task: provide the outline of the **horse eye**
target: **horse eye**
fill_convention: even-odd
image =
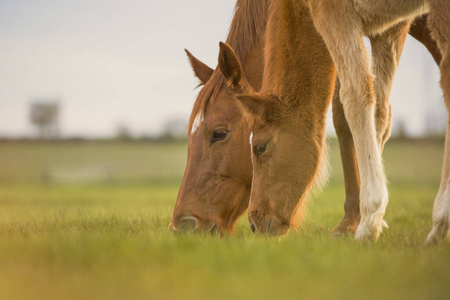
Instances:
[[[218,129],[220,130],[215,130],[212,135],[211,139],[211,143],[222,140],[226,138],[229,132],[228,130]]]
[[[265,152],[267,148],[267,144],[259,144],[254,147],[254,152],[256,156],[258,156]]]

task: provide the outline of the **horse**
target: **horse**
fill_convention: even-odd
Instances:
[[[248,140],[250,130],[241,130],[240,127],[248,125],[239,118],[231,117],[242,114],[230,99],[230,92],[224,93],[223,77],[216,76],[214,81],[208,81],[214,71],[186,51],[195,73],[205,87],[206,93],[200,93],[191,115],[191,121],[187,131],[195,135],[198,127],[207,126],[207,122],[198,123],[200,111],[206,114],[205,107],[208,100],[208,116],[211,120],[222,119],[227,121],[228,128],[233,128],[232,133],[233,139],[213,148],[209,136],[205,136],[195,139],[191,136],[188,148],[188,164],[173,213],[173,219],[169,227],[173,230],[180,229],[190,231],[195,229],[205,231],[212,229],[222,231],[232,231],[237,217],[241,215],[247,207],[251,181],[251,163],[249,149],[245,152],[241,145],[236,145],[239,141]],[[335,93],[333,108],[333,117],[341,150],[344,169],[346,189],[345,214],[341,223],[332,230],[333,234],[339,235],[354,232],[359,221],[359,183],[355,175],[353,142],[342,109],[338,109],[341,104],[339,100],[339,93]],[[236,11],[227,41],[242,46],[236,52],[244,53],[250,49],[249,53],[255,53],[259,55],[240,55],[244,60],[244,69],[251,86],[257,89],[261,84],[263,61],[257,58],[263,55],[264,45],[261,36],[261,29],[265,30],[265,23],[257,23],[257,34],[248,34],[246,43],[251,36],[258,38],[253,43],[253,48],[242,42],[242,27],[248,32],[249,24],[244,25],[239,19],[245,17],[249,20],[248,14],[263,14],[265,21],[268,3],[261,3],[265,6],[250,6],[249,2],[243,1],[236,3]],[[212,176],[198,181],[193,181],[208,169],[212,173],[218,173],[217,166],[221,164],[226,166],[231,163],[230,154],[239,162],[240,174],[234,173],[230,174],[230,178],[236,177],[241,178],[241,185],[240,189],[247,192],[231,196],[227,191],[233,191],[233,185],[228,184],[234,182]],[[426,27],[425,19],[421,19],[411,27],[410,34],[420,41],[427,47],[434,57],[439,59],[439,53],[434,42],[430,37]],[[202,196],[205,185],[210,187],[211,195]],[[220,130],[219,133],[227,132],[224,139],[229,138],[230,130]],[[210,157],[220,160],[218,164],[214,164]],[[186,185],[192,187],[188,192],[182,187]],[[221,183],[214,185],[208,183],[213,180]],[[218,193],[219,186],[224,192]],[[200,227],[198,220],[202,220],[200,224],[205,224]],[[211,128],[204,131],[213,132]],[[204,95],[213,95],[208,98]]]
[[[192,67],[202,86],[193,108],[187,129],[188,139],[188,160],[173,212],[172,220],[169,226],[169,230],[187,232],[193,231],[226,233],[233,231],[235,222],[247,209],[252,179],[252,170],[249,147],[241,146],[248,144],[249,128],[232,95],[227,90],[227,85],[219,69],[214,70],[195,58],[190,52],[186,50]],[[243,62],[248,88],[259,89],[262,81],[264,37],[265,32],[270,0],[237,0],[235,12],[226,41],[236,49],[236,55]]]
[[[449,29],[450,4],[440,0],[400,2],[392,0],[371,2],[357,1],[337,1],[274,0],[267,27],[265,53],[265,66],[262,86],[259,92],[235,92],[235,96],[251,126],[253,179],[249,209],[249,220],[253,231],[278,236],[286,234],[294,224],[295,216],[300,212],[309,192],[315,183],[319,181],[321,167],[324,163],[324,126],[326,109],[330,102],[337,73],[340,80],[340,96],[344,114],[353,138],[361,187],[360,192],[360,220],[355,235],[356,239],[377,239],[386,223],[383,219],[388,200],[385,176],[381,159],[381,152],[390,132],[390,107],[387,101],[402,45],[397,42],[408,28],[411,19],[429,11],[429,25],[443,58],[440,63],[441,82],[448,111],[450,106]],[[448,235],[450,204],[449,158],[450,150],[450,131],[447,127],[446,146],[441,186],[435,201],[433,212],[433,226],[426,242],[433,242]],[[228,81],[239,87],[241,71],[231,51],[219,66]],[[373,45],[373,69],[363,42],[363,35],[368,35]]]

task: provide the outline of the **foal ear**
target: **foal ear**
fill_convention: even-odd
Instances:
[[[235,53],[231,47],[225,43],[221,42],[219,43],[220,49],[218,64],[220,69],[223,74],[227,80],[228,84],[234,91],[238,92],[241,88],[241,81],[242,75],[241,66],[237,57]]]
[[[196,58],[186,49],[185,50],[185,51],[189,59],[191,65],[196,77],[200,80],[202,85],[206,84],[207,80],[208,81],[212,74],[214,70]]]
[[[270,102],[264,97],[260,95],[256,94],[240,94],[235,96],[238,101],[240,107],[246,117],[251,120],[255,120],[256,119],[265,121],[269,121],[273,118],[275,111],[274,103]]]

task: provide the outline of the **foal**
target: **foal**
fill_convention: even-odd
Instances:
[[[334,79],[328,72],[329,68],[315,28],[320,32],[337,66],[342,83],[341,97],[345,114],[354,139],[361,181],[361,220],[355,238],[378,238],[384,223],[383,218],[387,200],[387,193],[381,159],[381,150],[389,134],[390,113],[387,101],[395,68],[389,67],[394,66],[401,47],[395,47],[394,38],[404,34],[408,18],[427,10],[420,3],[391,7],[395,16],[369,12],[385,1],[371,2],[370,10],[361,1],[351,2],[319,1],[291,1],[279,0],[273,5],[266,42],[266,66],[261,93],[252,95],[237,95],[244,110],[253,122],[253,184],[249,214],[252,229],[277,235],[286,233],[313,182],[317,178],[323,144],[323,113],[329,94],[325,91]],[[448,164],[448,138],[441,189],[436,201],[434,218],[435,222],[429,240],[444,236],[448,230]],[[365,33],[373,39],[379,39],[381,54],[378,61],[375,55],[373,72],[378,75],[375,82],[369,69],[369,62],[362,38]],[[445,91],[447,79],[443,71],[446,59],[446,41],[448,27],[443,26],[445,20],[430,14],[431,20],[438,20],[441,37],[440,48],[444,56],[441,66],[442,84]],[[440,2],[444,17],[449,12],[448,4]],[[310,88],[318,83],[323,92],[311,92]],[[383,51],[387,47],[393,50],[387,60]],[[309,126],[310,131],[306,132],[299,127],[299,122]],[[230,67],[225,64],[222,69]]]

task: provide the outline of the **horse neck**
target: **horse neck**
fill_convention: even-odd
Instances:
[[[321,37],[315,28],[308,9],[301,1],[282,0],[274,2],[267,26],[265,54],[265,70],[261,92],[274,95],[288,106],[295,107],[313,117],[323,118],[324,124],[326,111],[331,99],[336,75],[336,70],[329,53]]]
[[[265,42],[263,37],[262,37],[255,41],[254,46],[249,52],[246,56],[242,64],[244,71],[243,73],[246,79],[255,91],[261,90],[261,84],[262,86],[264,67],[264,46]]]

